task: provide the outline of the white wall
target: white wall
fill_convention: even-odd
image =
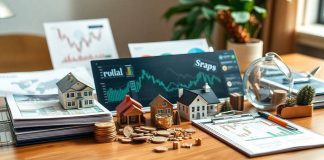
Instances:
[[[178,3],[178,0],[4,0],[5,3],[12,9],[16,16],[9,19],[0,19],[0,34],[21,33],[30,33],[44,35],[43,22],[60,21],[79,19],[104,18],[109,18],[113,32],[118,51],[121,57],[125,57],[129,56],[129,53],[127,45],[130,42],[139,42],[154,41],[169,40],[171,36],[172,23],[168,23],[162,18],[162,14],[170,7]]]

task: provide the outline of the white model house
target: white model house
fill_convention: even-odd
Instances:
[[[71,73],[69,73],[62,79],[58,82],[56,84],[58,88],[59,98],[60,102],[64,109],[77,109],[86,107],[90,107],[94,106],[94,98],[93,91],[94,89],[84,81],[82,81]]]
[[[177,102],[177,108],[180,115],[182,118],[192,121],[190,120],[196,119],[207,118],[207,115],[217,112],[217,104],[220,103],[217,97],[213,91],[207,83],[202,87],[204,88],[200,89],[194,90],[179,89],[179,98]]]

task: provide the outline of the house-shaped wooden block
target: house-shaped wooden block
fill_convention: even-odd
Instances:
[[[59,99],[61,104],[64,109],[77,109],[87,107],[93,107],[94,105],[94,98],[93,91],[94,89],[87,82],[83,81],[82,80],[71,73],[69,73],[62,79],[56,83],[56,84],[58,88]]]
[[[117,122],[118,122],[120,126],[127,125],[140,125],[145,123],[145,120],[143,115],[144,113],[142,110],[143,106],[137,101],[132,98],[128,95],[126,95],[123,101],[116,107],[117,117]]]
[[[158,114],[169,114],[173,115],[173,107],[172,103],[171,103],[165,98],[161,95],[158,95],[151,101],[149,105],[150,105],[151,119],[152,124],[155,124],[155,115]]]
[[[191,90],[187,90],[179,89],[179,98],[177,102],[177,108],[179,112],[181,117],[187,120],[189,120],[207,118],[207,115],[216,113],[217,111],[217,104],[220,103],[220,102],[215,94],[208,84],[206,83],[203,87],[203,89]]]

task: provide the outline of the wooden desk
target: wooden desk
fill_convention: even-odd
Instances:
[[[52,160],[75,159],[79,160],[83,159],[87,160],[92,159],[161,159],[200,159],[218,159],[222,160],[228,159],[235,160],[248,159],[247,157],[218,140],[199,130],[193,137],[201,137],[203,140],[203,146],[190,149],[182,149],[169,151],[165,153],[156,153],[152,152],[153,148],[160,145],[158,144],[121,144],[117,142],[113,143],[97,144],[91,137],[87,138],[48,143],[21,147],[4,147],[0,148],[0,159],[41,159]],[[255,158],[253,159],[273,159],[298,160],[323,159],[324,153],[324,148],[313,149],[291,152],[273,155]],[[319,65],[323,64],[324,60],[317,59],[297,54],[291,54],[283,56],[285,61],[299,71],[309,70]],[[311,130],[324,135],[324,109],[315,111],[313,117],[307,118],[302,118],[291,120],[294,122]],[[180,124],[182,128],[192,127],[189,122]],[[324,70],[321,70],[317,77],[324,78]],[[169,146],[173,145],[169,142],[161,145],[165,146]]]

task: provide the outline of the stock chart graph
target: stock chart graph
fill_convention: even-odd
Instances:
[[[99,102],[109,109],[113,111],[117,105],[121,102],[126,94],[128,94],[135,99],[142,103],[143,106],[148,106],[149,102],[156,96],[160,94],[167,98],[172,103],[176,103],[179,88],[190,89],[200,89],[206,83],[208,83],[218,97],[225,97],[229,95],[229,92],[236,92],[243,93],[242,82],[238,68],[234,69],[237,65],[236,58],[221,59],[230,69],[224,70],[220,61],[219,57],[227,56],[229,54],[234,54],[233,51],[223,51],[225,52],[213,53],[191,54],[135,58],[130,58],[110,60],[96,60],[91,62],[93,74],[95,82],[97,94]],[[231,79],[231,86],[228,86],[227,79]]]

